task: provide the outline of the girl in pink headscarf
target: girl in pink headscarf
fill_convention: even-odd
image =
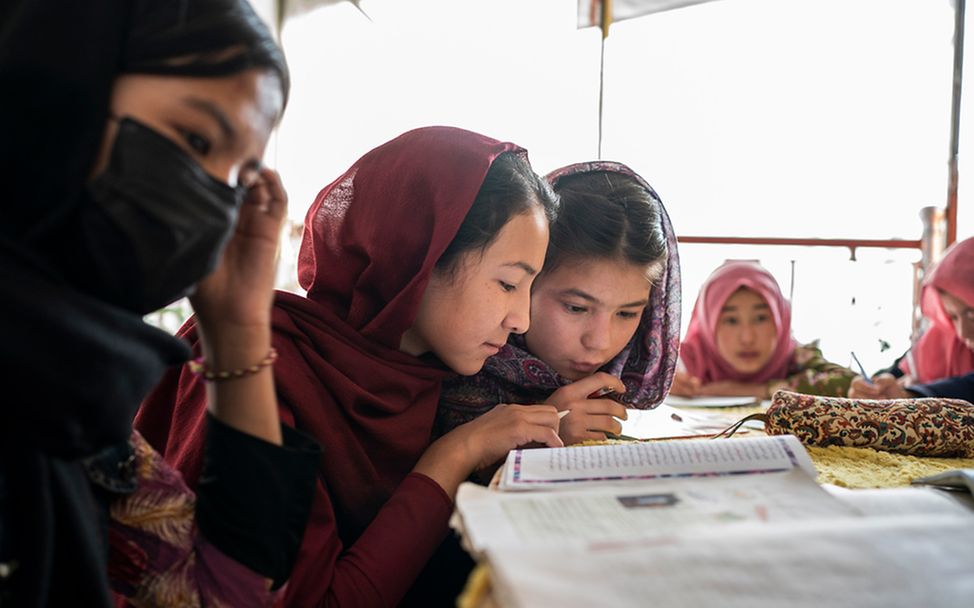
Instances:
[[[671,394],[683,396],[718,395],[736,395],[767,399],[778,389],[786,388],[803,393],[844,396],[855,373],[826,361],[815,343],[802,347],[791,335],[791,309],[773,276],[756,262],[731,260],[715,270],[701,288],[680,352],[681,369],[676,373]]]
[[[970,400],[974,397],[974,299],[974,238],[969,238],[953,245],[924,280],[921,304],[922,311],[929,323],[928,328],[912,348],[891,370],[876,375],[869,384],[864,378],[855,378],[848,396],[863,398],[896,398],[926,396],[955,397]]]

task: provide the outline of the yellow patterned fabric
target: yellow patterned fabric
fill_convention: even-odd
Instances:
[[[974,458],[946,458],[922,457],[879,451],[869,448],[859,448],[830,446],[828,447],[806,447],[818,472],[817,482],[851,488],[889,488],[909,485],[912,479],[934,474],[953,469],[974,468]]]

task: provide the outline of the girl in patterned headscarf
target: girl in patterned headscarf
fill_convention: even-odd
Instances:
[[[560,435],[566,443],[605,438],[607,433],[619,434],[621,426],[617,418],[625,418],[625,406],[647,410],[661,403],[673,378],[680,328],[680,273],[675,234],[658,195],[642,178],[623,164],[602,161],[576,164],[551,172],[547,178],[561,198],[562,211],[552,226],[545,266],[532,291],[531,325],[525,336],[513,335],[477,376],[452,379],[443,388],[437,426],[441,433],[475,418],[500,403],[547,403],[569,412],[561,422]],[[602,392],[612,398],[588,398]]]

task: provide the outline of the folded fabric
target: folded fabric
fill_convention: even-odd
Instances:
[[[811,446],[830,446],[865,447],[892,452],[920,456],[949,456],[974,457],[974,405],[958,399],[933,398],[870,400],[807,395],[781,390],[775,393],[765,417],[765,431],[771,435],[792,434],[798,437],[803,444]]]

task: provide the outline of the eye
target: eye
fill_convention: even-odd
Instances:
[[[620,311],[618,314],[619,317],[628,320],[634,319],[639,317],[642,313],[638,313],[629,311]]]
[[[503,281],[498,281],[502,289],[506,292],[514,292],[517,288],[517,286]]]
[[[581,314],[587,312],[587,308],[585,307],[572,304],[568,303],[564,303],[563,305],[566,311],[572,314]]]
[[[192,150],[202,156],[206,156],[210,152],[211,144],[207,138],[197,133],[188,131],[183,134],[185,140]]]
[[[764,323],[768,321],[770,318],[770,316],[766,314],[760,314],[755,316],[755,322],[761,324],[759,323]]]
[[[730,326],[733,326],[738,324],[738,319],[735,317],[724,317],[721,321],[722,324]]]

